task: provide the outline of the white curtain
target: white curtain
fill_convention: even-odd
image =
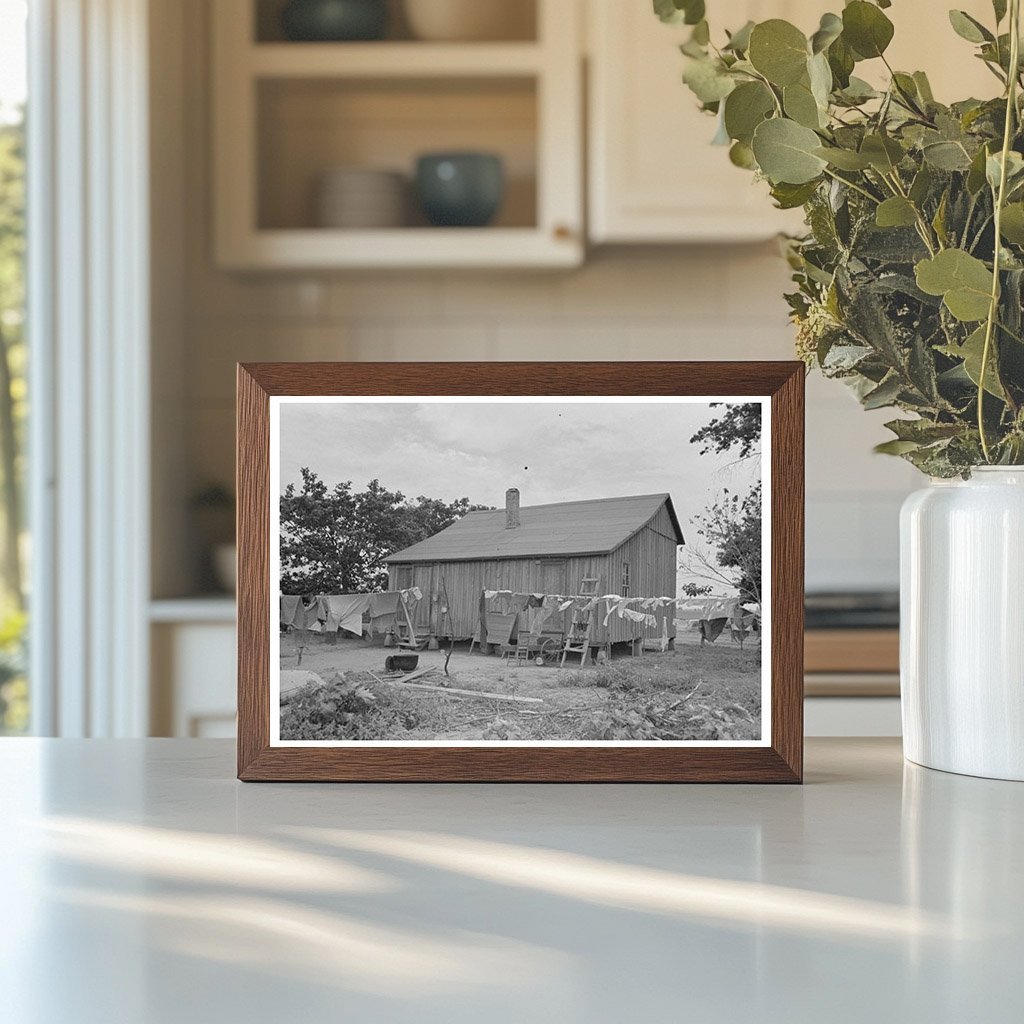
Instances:
[[[28,148],[29,220],[30,463],[32,563],[30,686],[33,700],[33,731],[44,736],[145,736],[148,719],[148,547],[149,264],[147,0],[31,0],[30,7]]]

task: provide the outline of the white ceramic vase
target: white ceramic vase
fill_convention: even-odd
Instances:
[[[901,514],[901,613],[900,650],[904,754],[909,760],[927,767],[968,775],[1024,781],[1024,467],[983,467],[975,470],[970,480],[938,481],[908,497]]]

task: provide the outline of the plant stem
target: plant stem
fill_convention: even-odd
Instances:
[[[898,195],[909,203],[913,210],[917,223],[917,232],[928,250],[930,255],[935,257],[936,251],[932,243],[931,229],[923,215],[916,205],[909,198],[898,176],[898,172],[894,168],[890,176],[882,175],[883,179],[888,182]],[[943,249],[940,238],[936,237],[935,242]]]
[[[824,173],[834,180],[856,191],[867,198],[877,206],[880,201],[879,199],[857,184],[839,176],[826,167]]]
[[[1005,119],[998,190],[995,199],[993,272],[989,312],[986,324],[978,387],[978,419],[979,435],[985,460],[991,464],[992,458],[984,421],[984,403],[986,376],[991,353],[994,330],[998,315],[1001,264],[1002,214],[1005,201],[1009,154],[1013,137],[1013,129],[1016,118],[1016,94],[1018,82],[1020,40],[1019,35],[1020,0],[1010,0],[1009,21],[1010,49],[1010,72],[1008,76]]]

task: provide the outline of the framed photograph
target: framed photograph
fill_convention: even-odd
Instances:
[[[797,362],[247,364],[238,368],[238,773],[241,780],[799,782],[802,776],[803,513],[803,365]]]

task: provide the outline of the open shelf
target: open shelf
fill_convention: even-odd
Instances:
[[[382,42],[300,43],[279,41],[277,0],[219,0],[212,10],[215,108],[212,120],[215,194],[214,242],[217,265],[229,269],[388,267],[565,267],[579,265],[583,258],[582,174],[582,85],[576,5],[560,0],[524,0],[532,14],[531,40],[432,44],[400,37]],[[492,153],[501,156],[506,192],[493,222],[485,227],[465,229],[430,227],[413,198],[416,160],[422,154],[452,151]],[[383,215],[380,220],[402,225],[355,230],[320,226],[315,197],[327,172],[351,168],[398,172],[406,178],[410,201],[405,216]]]
[[[543,52],[535,43],[454,43],[383,42],[379,43],[313,43],[300,45],[289,43],[268,44],[250,47],[245,58],[253,75],[258,78],[286,77],[323,78],[351,77],[404,78],[442,73],[446,77],[467,75],[479,77],[538,74],[542,69]]]
[[[500,14],[505,24],[501,37],[503,42],[524,42],[535,41],[538,35],[537,0],[502,0],[502,10]],[[269,44],[284,42],[291,46],[307,47],[315,44],[285,40],[281,24],[281,13],[288,0],[244,0],[253,5],[254,21],[250,39],[259,44]],[[376,47],[388,42],[398,41],[421,42],[415,38],[405,6],[405,0],[388,0],[388,25],[384,40],[355,43],[362,47]],[[569,0],[558,0],[564,4]]]
[[[337,80],[270,80],[258,84],[258,227],[262,230],[324,229],[315,219],[315,197],[322,173],[337,167],[364,167],[397,172],[405,176],[408,195],[405,226],[382,229],[388,233],[430,228],[415,199],[414,178],[417,157],[427,152],[473,150],[495,153],[502,158],[506,183],[504,198],[492,226],[464,231],[461,237],[502,228],[537,228],[537,128],[535,79],[486,80],[351,80]]]

